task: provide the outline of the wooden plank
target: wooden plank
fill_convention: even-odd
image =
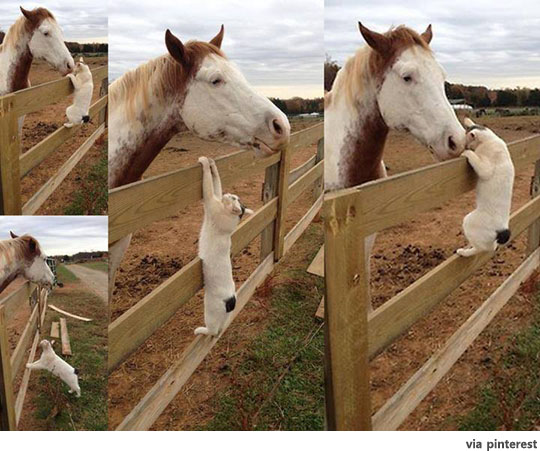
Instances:
[[[452,336],[413,376],[409,381],[398,390],[373,417],[374,430],[395,430],[448,372],[470,345],[486,327],[519,288],[520,284],[528,278],[539,265],[540,261],[540,250],[538,249],[529,256],[468,319]]]
[[[5,306],[5,314],[8,319],[12,316],[14,312],[20,309],[24,303],[28,302],[30,296],[35,288],[36,287],[27,281],[22,285],[15,291],[6,296],[2,299],[0,299],[0,306]]]
[[[331,201],[325,201],[323,215],[325,222],[325,313],[326,317],[325,326],[325,334],[330,357],[327,370],[331,385],[333,399],[327,399],[327,416],[331,411],[335,418],[327,418],[327,422],[338,430],[371,430],[371,409],[367,325],[369,298],[364,238],[358,231],[359,218],[353,204],[348,207],[345,215],[336,216],[335,203]]]
[[[527,248],[527,253],[530,254],[537,249],[540,245],[540,217],[529,227],[528,235]],[[535,169],[534,174],[531,181],[531,186],[530,190],[532,199],[536,197],[540,194],[540,160],[535,163]]]
[[[484,264],[495,254],[491,253],[484,253],[473,257],[465,258],[454,255],[430,271],[373,312],[369,319],[369,357],[374,357],[403,333],[419,319],[425,315]],[[512,235],[512,240],[518,236],[534,221],[540,216],[540,197],[536,197],[511,215],[510,222],[510,228]]]
[[[184,168],[110,190],[109,195],[109,243],[114,243],[124,236],[133,232],[153,222],[170,216],[179,210],[202,199],[202,170],[199,164]],[[243,150],[215,159],[224,187],[240,180],[246,179],[262,170],[279,162],[281,157],[281,152],[266,158],[257,158],[252,150]],[[322,136],[322,125],[315,126],[292,134],[290,148],[299,148],[304,147]]]
[[[0,97],[0,214],[7,215],[21,215],[21,198],[19,156],[20,152],[20,140],[18,126],[18,119],[14,109],[15,95],[11,94],[6,96]]]
[[[60,338],[59,326],[59,322],[52,322],[51,325],[50,337],[53,338]]]
[[[311,169],[303,175],[290,186],[288,191],[287,206],[293,202],[309,187],[314,184],[317,180],[322,179],[324,168],[324,163],[325,162],[321,161]]]
[[[315,186],[313,190],[313,200],[317,199],[323,193],[324,189],[324,181],[322,176],[321,178],[317,180]],[[324,139],[322,138],[318,141],[317,145],[316,164],[324,160]],[[323,175],[324,173],[324,166],[323,168]]]
[[[290,170],[291,149],[289,146],[281,152],[281,159],[279,163],[278,190],[278,203],[275,223],[273,253],[275,261],[279,261],[283,256],[285,251],[284,247],[286,211],[289,201],[289,187],[288,178]]]
[[[105,124],[101,124],[71,156],[51,178],[30,198],[23,208],[23,215],[33,215],[41,207],[64,180],[93,145],[96,140],[105,131]]]
[[[27,390],[30,378],[31,370],[30,368],[25,368],[21,384],[15,400],[15,410],[16,424],[18,425],[21,417],[22,411]],[[40,334],[37,331],[35,334],[27,363],[33,363],[35,359],[35,355],[37,347],[39,343]]]
[[[474,188],[476,180],[476,176],[464,157],[417,169],[376,181],[366,183],[357,187],[328,193],[326,197],[328,201],[335,204],[334,210],[338,217],[345,215],[349,205],[354,204],[358,215],[361,219],[358,230],[365,236],[403,222],[416,216],[420,213],[434,208]],[[540,159],[540,134],[509,144],[510,153],[517,171],[523,170],[530,164]]]
[[[231,314],[220,336],[213,338],[209,336],[198,335],[187,348],[180,359],[172,365],[136,406],[124,419],[116,430],[148,430],[178,393],[193,373],[208,354],[236,317],[242,310],[257,288],[272,270],[274,266],[274,259],[271,253],[257,268],[243,284],[237,293],[237,302],[236,307]]]
[[[311,263],[307,270],[308,273],[322,277],[324,277],[324,244],[319,250],[317,254]]]
[[[203,287],[202,267],[201,260],[197,257],[132,307],[109,325],[108,368],[110,372],[115,368],[142,344],[145,340],[168,320],[175,312],[198,292]],[[275,216],[277,205],[277,199],[273,199],[245,221],[241,223],[232,236],[232,256],[236,255],[243,249],[272,221]]]
[[[293,184],[297,180],[308,171],[315,166],[317,157],[318,156],[314,155],[305,162],[290,172],[288,180],[289,185]]]
[[[66,76],[59,79],[22,90],[16,92],[16,98],[14,104],[17,115],[20,116],[40,109],[46,106],[61,100],[73,93],[74,89],[72,83]],[[92,70],[93,80],[94,85],[100,84],[102,80],[108,77],[108,66],[103,66]]]
[[[20,176],[23,177],[31,171],[35,167],[41,163],[50,155],[78,132],[82,125],[74,125],[71,129],[64,126],[61,127],[41,141],[19,157],[20,161]],[[89,114],[92,119],[105,110],[107,106],[108,98],[103,96],[91,106],[89,110]]]
[[[13,381],[16,378],[28,347],[37,329],[39,317],[38,315],[39,309],[37,305],[36,305],[33,310],[20,338],[12,355],[10,362]]]
[[[291,134],[291,137],[289,147],[291,150],[291,156],[298,150],[304,148],[313,144],[320,140],[324,135],[324,121],[321,120],[320,122],[310,127]]]
[[[322,297],[316,312],[315,315],[316,318],[323,319],[324,321],[324,296]]]
[[[321,195],[318,200],[314,203],[302,218],[287,234],[284,239],[283,252],[287,253],[290,249],[311,223],[320,210],[322,204],[323,196]]]
[[[103,79],[100,87],[100,91],[99,96],[102,97],[108,96],[108,89],[109,85],[108,81],[108,77]],[[98,120],[99,124],[103,123],[107,124],[108,120],[107,121],[108,115],[108,108],[105,108],[100,111]]]
[[[265,178],[262,191],[262,200],[265,205],[277,196],[278,189],[279,169],[279,162],[266,168],[265,173]],[[260,260],[262,260],[273,251],[275,228],[275,221],[273,221],[261,232],[261,241]]]
[[[0,306],[0,430],[16,430],[16,421],[13,396],[13,391],[11,367],[9,353],[9,345],[7,333],[7,326],[4,306]]]
[[[93,321],[92,320],[92,319],[72,314],[55,306],[56,305],[49,304],[49,306],[48,307],[57,312],[72,318],[87,322]]]
[[[68,334],[67,322],[65,318],[60,318],[61,339],[62,345],[62,355],[67,356],[71,356],[72,354],[70,343],[69,332]]]

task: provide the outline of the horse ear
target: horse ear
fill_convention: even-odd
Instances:
[[[188,61],[184,45],[182,43],[178,38],[171,33],[168,28],[165,35],[165,41],[167,49],[170,55],[180,64],[185,68],[189,68],[189,61]]]
[[[421,35],[422,39],[428,44],[430,44],[431,41],[433,36],[432,30],[432,26],[430,23],[427,28]]]
[[[382,55],[387,55],[390,51],[391,47],[391,43],[390,39],[382,34],[370,30],[361,24],[361,22],[358,22],[360,32],[365,40],[369,46],[377,52]]]
[[[224,26],[222,23],[219,33],[213,38],[209,41],[211,45],[212,44],[214,45],[218,48],[221,48],[221,46],[224,34]]]
[[[19,237],[11,231],[10,230],[10,234],[11,238],[15,239],[15,238]]]
[[[31,255],[35,255],[38,247],[37,242],[34,238],[30,237],[29,236],[28,243],[28,244]]]
[[[33,11],[31,11],[24,9],[21,5],[20,8],[21,12],[26,19],[33,23],[37,22],[36,21],[36,18]]]

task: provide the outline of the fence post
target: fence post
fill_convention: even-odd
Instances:
[[[290,162],[291,147],[289,145],[281,151],[281,158],[279,163],[278,186],[278,201],[275,225],[274,242],[274,259],[276,262],[280,260],[283,255],[284,251],[285,226],[286,210],[288,205],[288,201]]]
[[[12,375],[7,334],[7,330],[5,318],[5,306],[0,306],[0,430],[15,430],[16,426],[15,413],[13,397]]]
[[[529,255],[537,249],[540,244],[540,219],[538,219],[530,225],[528,231],[528,235],[527,254]],[[537,197],[540,193],[540,159],[535,164],[535,168],[534,175],[531,181],[530,194],[531,192],[531,198]]]
[[[20,150],[20,145],[18,123],[18,118],[14,110],[15,94],[0,97],[0,214],[7,215],[18,215],[22,214],[21,194],[20,183],[20,166],[19,162]]]
[[[108,115],[108,101],[107,104],[100,112],[99,115],[98,125],[107,121]],[[108,78],[104,78],[101,85],[99,94],[100,98],[103,97],[108,94]]]
[[[368,309],[369,297],[365,250],[365,239],[361,232],[357,214],[361,210],[348,196],[327,199],[322,207],[325,226],[325,300],[326,329],[325,336],[330,351],[327,371],[330,375],[327,388],[334,397],[326,402],[333,403],[326,409],[327,415],[333,414],[335,418],[327,418],[327,425],[334,425],[337,430],[372,430],[371,411],[368,344]]]
[[[264,204],[268,203],[272,199],[277,196],[278,191],[279,169],[279,162],[266,168],[265,173],[265,178],[262,193],[262,200]],[[261,238],[261,243],[260,260],[262,261],[272,252],[274,244],[274,237],[276,224],[276,220],[274,220],[262,231]]]
[[[323,191],[324,187],[324,176],[319,178],[314,185],[313,192],[313,200],[315,201],[319,198]],[[317,143],[317,151],[316,155],[315,164],[317,164],[324,159],[324,138],[321,138]]]

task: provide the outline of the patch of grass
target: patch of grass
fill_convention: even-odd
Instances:
[[[107,273],[108,271],[108,263],[105,261],[92,261],[94,262],[89,262],[81,263],[81,265],[87,267],[91,269],[98,270]]]
[[[502,357],[499,361],[494,362],[491,376],[487,383],[481,388],[478,404],[458,421],[460,430],[533,430],[540,426],[540,293],[537,293],[534,312],[531,325],[511,338],[508,342]]]
[[[64,289],[58,288],[49,295],[49,302],[72,313],[92,318],[93,322],[85,322],[67,318],[68,329],[73,356],[65,358],[69,364],[80,370],[79,379],[82,393],[80,398],[68,393],[69,388],[59,379],[48,372],[42,371],[32,372],[28,394],[32,394],[27,402],[31,404],[32,417],[24,420],[29,429],[46,430],[108,430],[107,401],[107,332],[108,312],[102,301],[91,293],[85,291],[78,283],[75,288]],[[43,328],[43,339],[48,337],[52,321],[59,321],[61,314],[48,310]],[[54,345],[56,354],[61,355],[61,342],[57,339]]]
[[[324,396],[323,373],[324,338],[322,323],[315,319],[314,315],[323,293],[324,283],[322,278],[308,274],[306,268],[315,256],[322,241],[322,229],[318,226],[311,226],[297,245],[299,249],[306,249],[302,263],[291,268],[278,267],[279,281],[272,286],[269,303],[269,321],[266,328],[247,348],[242,350],[243,358],[235,367],[227,369],[231,376],[231,385],[214,400],[217,412],[212,420],[201,428],[205,430],[322,430],[324,426]]]
[[[71,283],[75,282],[79,280],[65,265],[61,264],[56,266],[58,282],[63,283]]]
[[[81,180],[81,184],[79,190],[75,193],[73,201],[64,210],[64,215],[100,215],[107,214],[108,191],[107,186],[108,163],[107,156],[107,146],[102,146],[100,160],[86,171],[87,175],[85,179]]]

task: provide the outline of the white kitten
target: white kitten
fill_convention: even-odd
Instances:
[[[475,125],[473,121],[467,118],[463,124],[468,128],[466,137],[468,150],[464,151],[462,155],[466,157],[478,176],[476,191],[476,209],[467,215],[463,221],[463,229],[470,246],[466,248],[458,249],[457,253],[465,258],[486,251],[495,251],[499,244],[505,244],[510,238],[509,222],[514,174],[514,167],[505,142],[489,129],[480,125]]]
[[[244,214],[252,214],[253,211],[244,207],[235,194],[222,194],[221,182],[217,168],[214,161],[203,156],[199,160],[203,168],[203,185],[204,219],[199,238],[199,256],[202,260],[204,281],[204,304],[205,310],[204,315],[206,327],[198,327],[194,333],[215,336],[220,334],[230,312],[234,310],[236,302],[235,287],[232,272],[231,255],[231,236]]]
[[[66,76],[70,78],[74,87],[74,97],[73,104],[66,109],[66,115],[69,121],[63,125],[70,128],[74,125],[90,122],[89,109],[92,97],[93,89],[93,82],[92,75],[88,66],[83,63],[83,59],[82,56],[76,64],[73,72]]]
[[[33,363],[25,365],[26,367],[35,370],[39,370],[41,369],[50,371],[54,375],[58,377],[70,387],[69,393],[75,392],[77,397],[80,397],[81,391],[78,381],[78,370],[74,368],[58,356],[54,351],[51,344],[48,340],[43,340],[39,343],[42,349],[42,353],[40,359]]]

